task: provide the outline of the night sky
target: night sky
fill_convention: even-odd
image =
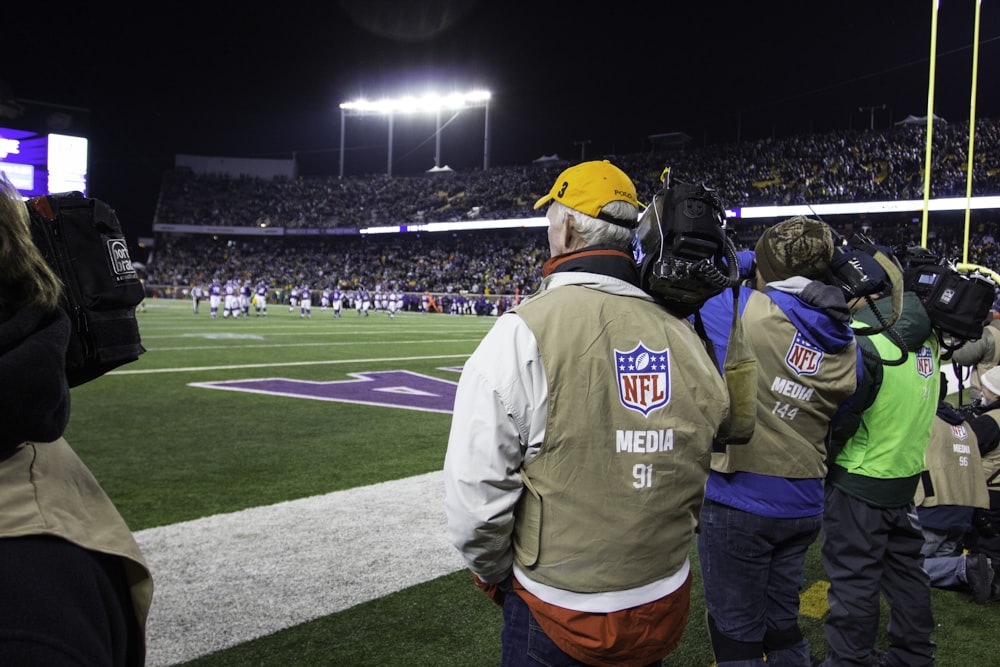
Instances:
[[[926,115],[932,16],[930,0],[843,0],[836,2],[617,2],[591,3],[452,0],[341,0],[324,3],[157,3],[117,11],[78,4],[76,13],[61,13],[49,3],[23,1],[4,9],[5,33],[0,43],[0,91],[3,97],[45,103],[44,110],[57,112],[68,133],[84,128],[91,141],[90,194],[110,202],[133,233],[149,234],[162,174],[179,154],[298,159],[302,175],[338,174],[342,103],[362,95],[370,98],[485,88],[494,94],[488,110],[490,165],[526,164],[543,153],[575,160],[648,149],[649,134],[678,131],[688,134],[696,145],[847,128],[887,127],[908,115]],[[969,120],[975,5],[974,0],[940,0],[934,112],[952,123]],[[981,9],[977,116],[1000,118],[1000,2],[991,1]],[[442,119],[442,162],[458,170],[482,168],[486,116],[481,109]],[[374,117],[347,118],[345,170],[348,175],[386,171],[387,122]],[[434,165],[434,119],[394,119],[393,174],[417,173]]]

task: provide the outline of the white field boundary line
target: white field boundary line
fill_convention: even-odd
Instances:
[[[298,309],[292,313],[280,313],[259,317],[252,314],[248,317],[240,316],[239,318],[210,317],[207,313],[194,315],[189,310],[185,313],[174,311],[157,313],[156,318],[144,318],[141,311],[136,314],[141,323],[148,320],[152,323],[168,323],[174,325],[184,323],[188,325],[200,324],[204,326],[215,326],[220,322],[253,322],[293,326],[297,323],[313,322],[330,323],[337,327],[346,326],[378,326],[382,323],[405,321],[409,324],[417,323],[433,326],[446,326],[446,323],[496,321],[497,315],[476,315],[472,314],[454,315],[450,313],[431,316],[426,314],[405,314],[397,313],[395,317],[389,317],[387,312],[380,312],[367,317],[356,315],[356,311],[343,311],[342,317],[337,317],[329,310],[324,312],[314,308],[311,317],[301,317]],[[248,326],[245,324],[236,324],[233,326]]]
[[[323,341],[308,343],[243,343],[224,345],[209,345],[166,347],[156,347],[148,346],[147,351],[165,352],[195,350],[236,350],[250,348],[269,348],[323,347],[373,346],[371,341]],[[396,345],[449,344],[460,343],[478,343],[482,337],[477,338],[386,341],[378,343],[387,346]],[[232,341],[249,340],[260,340],[268,337],[264,335],[254,336],[247,334],[228,336],[204,336],[192,334],[191,338],[201,338]]]
[[[375,333],[393,335],[400,333],[407,334],[418,333],[412,330],[400,332],[390,331],[384,328],[357,328],[349,331],[343,330],[304,330],[300,328],[292,328],[288,330],[266,329],[249,328],[245,330],[233,329],[220,330],[216,329],[194,329],[190,327],[182,328],[178,327],[176,331],[172,331],[165,327],[156,327],[156,333],[150,334],[150,338],[191,338],[229,335],[258,335],[276,338],[306,336],[319,338],[324,337],[336,338]],[[458,327],[451,328],[420,329],[420,335],[436,334],[463,335],[475,335],[484,333],[488,328]]]
[[[437,471],[413,477],[140,531],[135,534],[153,576],[155,589],[147,629],[147,667],[161,667],[181,663],[320,618],[463,569],[465,564],[448,540],[443,504],[443,472]]]
[[[132,375],[185,372],[197,372],[227,370],[237,370],[267,368],[346,364],[364,364],[390,362],[398,362],[461,358],[467,359],[469,354],[453,354],[447,355],[411,356],[407,357],[388,357],[357,359],[329,360],[293,362],[283,362],[252,364],[207,366],[199,367],[184,367],[152,369],[118,370],[109,372],[105,375]]]
[[[314,336],[347,336],[373,332],[384,333],[392,332],[392,329],[382,326],[351,326],[328,328],[297,326],[269,326],[265,329],[250,326],[221,329],[213,327],[204,329],[191,326],[191,323],[172,325],[158,321],[155,325],[146,325],[145,328],[156,332],[152,337],[188,337],[220,334],[224,332],[235,333],[241,331],[267,331],[265,335],[278,337],[307,335]],[[458,324],[452,326],[441,326],[410,328],[395,333],[413,333],[417,331],[423,334],[436,333],[478,333],[486,331],[490,326],[465,326]]]
[[[362,335],[380,334],[387,337],[395,335],[445,335],[449,337],[482,337],[491,327],[447,327],[421,328],[417,330],[393,331],[383,327],[360,327],[349,329],[305,329],[301,327],[291,327],[286,329],[249,327],[245,328],[203,329],[187,326],[170,327],[158,325],[140,330],[144,340],[207,338],[205,339],[250,336],[271,338],[306,337],[313,339],[339,339]]]

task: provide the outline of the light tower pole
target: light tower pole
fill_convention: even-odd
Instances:
[[[873,130],[874,128],[874,114],[876,110],[885,110],[887,107],[886,103],[881,105],[865,107],[859,107],[858,110],[859,112],[868,111],[870,114],[870,129]]]
[[[441,112],[447,110],[459,111],[468,108],[484,108],[484,132],[483,169],[487,170],[489,163],[489,102],[491,95],[488,91],[476,90],[468,93],[445,95],[429,94],[420,98],[408,97],[370,101],[362,99],[340,104],[341,116],[340,149],[340,178],[344,178],[346,115],[382,115],[388,117],[388,154],[387,175],[392,176],[392,161],[393,127],[394,115],[404,113],[420,113],[433,112],[436,118],[435,137],[435,167],[441,167]]]

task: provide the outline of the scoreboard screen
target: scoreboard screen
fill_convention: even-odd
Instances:
[[[73,191],[87,192],[88,140],[84,137],[55,133],[41,133],[28,130],[0,127],[0,169],[22,194],[27,197]]]

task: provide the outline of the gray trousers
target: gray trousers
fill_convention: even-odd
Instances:
[[[828,596],[830,611],[824,628],[829,648],[826,666],[870,666],[880,624],[880,595],[884,595],[891,611],[887,631],[889,641],[887,665],[899,667],[922,667],[934,665],[936,645],[931,639],[934,622],[931,604],[929,577],[923,568],[921,550],[924,540],[913,503],[899,508],[877,508],[828,485],[825,490],[822,556],[823,564],[830,581]]]

